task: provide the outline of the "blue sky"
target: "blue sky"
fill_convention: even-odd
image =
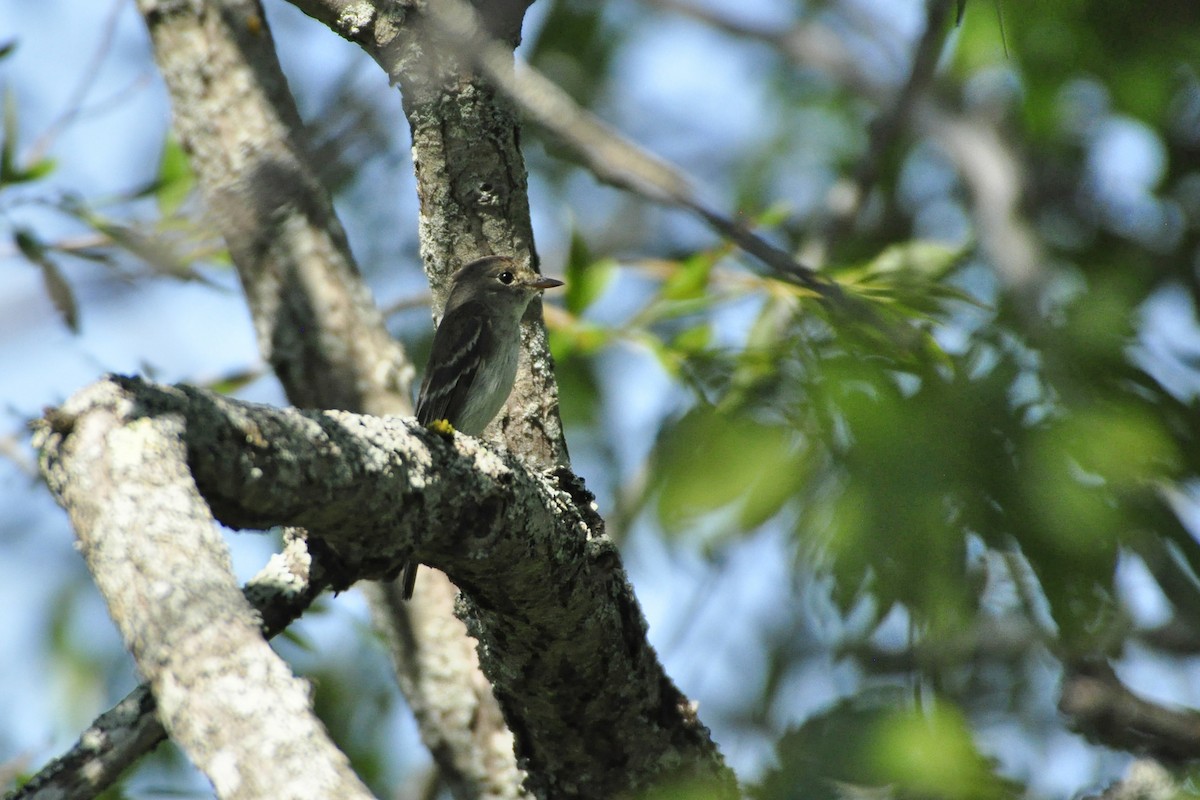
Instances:
[[[0,459],[0,602],[12,624],[0,626],[0,669],[7,681],[0,695],[0,763],[22,752],[36,765],[68,746],[85,724],[133,685],[127,665],[116,687],[65,671],[43,648],[59,587],[77,581],[84,595],[70,628],[103,665],[125,660],[100,600],[88,586],[64,516],[32,478],[23,423],[108,371],[149,373],[161,381],[203,381],[259,364],[250,321],[233,275],[217,270],[205,273],[215,287],[171,280],[139,281],[135,288],[103,279],[101,266],[79,262],[63,266],[82,303],[82,334],[72,335],[58,319],[37,271],[0,240],[0,431],[18,442],[13,458]],[[151,181],[170,119],[165,92],[154,70],[144,29],[132,3],[0,0],[0,39],[16,38],[17,52],[0,64],[0,85],[15,101],[22,154],[43,140],[59,166],[51,183],[0,201],[0,219],[8,229],[27,225],[49,238],[85,235],[86,229],[35,201],[69,190],[95,200]],[[764,665],[756,655],[785,620],[774,607],[774,585],[793,580],[783,541],[769,531],[730,551],[727,568],[715,566],[697,553],[665,543],[643,522],[627,544],[626,561],[667,670],[700,705],[733,765],[748,778],[770,763],[770,741],[737,736],[719,721],[758,689]],[[712,33],[692,22],[678,21],[642,33],[626,47],[616,76],[628,92],[607,102],[613,121],[635,139],[656,135],[648,116],[677,114],[676,136],[644,142],[668,157],[687,161],[713,137],[752,146],[761,132],[754,120],[770,112],[771,97],[747,90],[757,57],[746,47],[713,46]],[[373,228],[394,225],[395,241],[388,247],[355,245],[381,304],[416,294],[424,284],[415,263],[415,209],[409,165],[392,160],[369,164],[372,180],[359,182],[345,201],[342,217],[354,244],[368,241]],[[360,53],[285,5],[268,6],[286,71],[306,114],[314,113],[346,77],[362,83],[405,131],[398,95]],[[621,460],[639,464],[659,419],[681,400],[650,354],[625,349],[609,354],[611,425]],[[1000,721],[985,734],[1011,755],[1013,772],[1036,771],[1035,788],[1050,796],[1073,792],[1093,774],[1118,772],[1126,758],[1097,752],[1066,732],[1029,749],[1026,731]],[[1135,125],[1117,120],[1091,134],[1096,144],[1094,180],[1111,187],[1118,201],[1144,207],[1157,170],[1155,141]],[[860,677],[849,666],[812,661],[788,678],[778,724],[784,726],[857,689]],[[537,200],[553,196],[533,180],[535,228],[547,272],[561,263],[568,229],[590,202],[611,202],[610,191],[580,179],[581,208],[566,208]],[[1144,357],[1172,373],[1172,341],[1200,345],[1178,297],[1164,296],[1148,307]],[[1125,675],[1146,692],[1167,686],[1169,698],[1196,704],[1200,687],[1193,673],[1142,664]],[[333,602],[334,611],[305,630],[330,647],[366,618],[362,602],[352,593]],[[902,44],[920,25],[920,3],[855,0],[864,14],[883,16]],[[247,577],[265,559],[270,543],[265,537],[230,536],[240,574]],[[791,3],[758,0],[738,7],[747,18],[767,25],[791,18]],[[1134,564],[1124,571],[1130,595],[1152,615],[1156,598]],[[696,225],[682,216],[654,212],[666,236],[690,237]],[[241,396],[274,404],[284,401],[272,379],[253,383]],[[425,761],[407,717],[393,722],[415,764]],[[79,116],[48,140],[82,85],[89,87]],[[583,447],[578,469],[602,469]],[[793,179],[798,194],[810,176],[800,164]],[[824,635],[836,639],[838,624],[828,619]],[[895,67],[883,53],[872,69]],[[538,25],[539,4],[533,5],[529,25]],[[367,195],[386,186],[383,201]],[[111,47],[101,44],[111,25]]]

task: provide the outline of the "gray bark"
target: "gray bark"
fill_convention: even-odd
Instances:
[[[9,796],[9,800],[90,800],[111,786],[125,770],[167,738],[167,734],[158,718],[156,701],[149,685],[142,684],[92,723],[70,750],[41,768],[36,775]],[[272,557],[266,566],[243,588],[243,593],[260,618],[264,635],[274,636],[300,615],[331,583],[335,577],[313,562],[296,531],[286,531],[284,551]]]
[[[54,416],[54,424],[40,430],[37,440],[43,447],[43,474],[70,516],[89,567],[126,644],[155,696],[159,721],[179,747],[208,776],[221,798],[371,798],[312,712],[307,687],[269,647],[259,631],[259,621],[233,577],[227,549],[189,471],[185,417],[167,409],[149,418],[136,399],[115,383],[103,383],[84,391]]]
[[[300,118],[281,72],[261,7],[256,0],[222,0],[218,2],[139,0],[139,7],[150,31],[155,57],[171,95],[174,127],[196,171],[210,217],[227,243],[253,315],[260,350],[282,382],[293,405],[308,408],[337,408],[375,413],[411,414],[410,387],[413,371],[399,344],[390,338],[357,269],[329,197],[308,160]]]
[[[435,316],[439,316],[452,273],[470,260],[488,254],[510,255],[539,267],[529,214],[526,167],[519,144],[520,130],[515,108],[471,63],[472,42],[459,39],[426,14],[426,3],[392,3],[381,0],[291,0],[297,7],[364,49],[401,88],[409,125],[420,206],[419,229],[422,258],[434,292]],[[490,430],[493,438],[503,438],[509,450],[540,466],[567,465],[569,460],[558,412],[558,394],[538,300],[531,305],[522,327],[523,357],[514,392]],[[483,33],[508,45],[509,57],[519,38],[526,0],[481,3]]]
[[[480,255],[501,253],[538,265],[529,215],[525,165],[519,146],[519,128],[514,109],[459,55],[463,42],[449,40],[424,16],[424,4],[312,0],[298,0],[295,5],[362,47],[401,88],[412,138],[412,150],[421,212],[418,222],[423,263],[433,289],[435,317],[440,315],[451,273]],[[401,685],[418,718],[421,734],[457,797],[509,798],[523,795],[520,771],[511,758],[512,742],[489,686],[480,680],[472,649],[465,641],[465,630],[453,613],[454,588],[440,575],[423,569],[413,600],[404,604],[390,585],[370,589],[378,626],[389,642],[410,645],[389,647]],[[538,301],[533,302],[522,327],[522,360],[514,390],[505,408],[485,435],[536,465],[549,466],[569,463],[558,409],[557,388]],[[489,32],[512,48],[518,42],[526,1],[484,3]]]
[[[615,797],[679,775],[713,782],[725,796],[734,793],[732,778],[691,706],[666,676],[646,639],[644,622],[620,566],[620,558],[580,481],[564,469],[541,472],[472,438],[426,431],[410,419],[366,417],[337,411],[305,412],[246,404],[186,387],[161,387],[135,379],[115,378],[86,390],[48,418],[37,435],[47,479],[86,540],[97,520],[127,531],[150,525],[151,539],[175,541],[170,524],[177,519],[200,552],[188,552],[144,586],[131,590],[136,573],[101,585],[136,657],[164,660],[165,676],[179,668],[177,651],[151,639],[172,636],[172,623],[191,633],[187,605],[159,601],[166,618],[126,620],[137,608],[120,599],[127,590],[162,598],[201,598],[205,617],[235,625],[240,649],[262,640],[247,609],[235,603],[206,510],[231,527],[290,525],[307,530],[310,547],[341,566],[340,582],[386,575],[412,556],[444,570],[462,590],[459,610],[479,644],[482,666],[510,723],[531,793],[544,798]],[[117,477],[118,495],[96,495],[87,470],[115,462],[139,465]],[[155,528],[130,505],[164,508],[180,507]],[[261,691],[285,691],[292,686],[269,673],[272,683]],[[163,721],[174,737],[183,717],[170,716]],[[212,563],[209,570],[183,569],[202,557]],[[142,468],[143,450],[153,455],[153,475]],[[150,541],[144,559],[164,548],[164,541]],[[173,702],[182,700],[172,684],[163,686]],[[285,710],[299,714],[294,698],[283,701]]]
[[[244,286],[261,348],[295,407],[343,409],[381,415],[411,413],[409,388],[412,372],[399,345],[390,339],[360,279],[329,198],[308,161],[299,117],[279,67],[269,31],[258,2],[239,0],[210,4],[161,4],[145,0],[140,4],[151,32],[157,59],[171,92],[176,130],[189,150],[212,217],[227,242]],[[521,796],[522,775],[516,766],[512,742],[461,622],[452,614],[453,589],[443,577],[425,570],[413,604],[396,603],[392,586],[368,588],[375,615],[424,740],[457,798],[495,800]]]
[[[360,577],[385,577],[406,554],[449,570],[468,592],[458,607],[480,640],[488,676],[504,699],[504,714],[519,730],[516,744],[533,792],[542,797],[610,797],[676,772],[714,778],[728,791],[732,782],[702,725],[665,675],[645,641],[644,623],[586,491],[565,471],[554,478],[529,473],[526,465],[556,466],[567,463],[551,363],[536,303],[525,323],[522,371],[508,407],[490,431],[515,457],[500,458],[467,439],[456,441],[475,462],[440,462],[429,472],[417,446],[401,422],[333,415],[302,417],[234,404],[197,393],[116,381],[126,399],[138,398],[131,426],[144,409],[188,419],[186,430],[159,434],[186,438],[191,471],[213,511],[231,525],[308,525],[315,560],[341,587]],[[193,159],[213,219],[229,243],[251,306],[261,346],[295,405],[406,414],[411,371],[399,347],[388,339],[358,275],[327,196],[306,164],[298,117],[281,75],[259,5],[248,0],[207,3],[140,1],[175,106],[176,126]],[[415,9],[389,5],[371,23],[375,54],[404,85],[422,203],[422,250],[439,309],[446,278],[459,264],[485,252],[503,252],[535,262],[516,119],[511,109],[449,49],[438,49]],[[523,793],[508,732],[461,623],[451,615],[453,587],[423,575],[418,602],[401,607],[387,583],[372,592],[404,686],[435,758],[458,797],[514,797]],[[525,3],[491,5],[487,27],[513,44]],[[44,432],[49,470],[82,412],[71,410]],[[155,736],[114,736],[137,744],[106,764],[125,764]],[[364,4],[340,6],[338,23],[351,25]],[[143,731],[155,732],[146,703],[130,701],[142,711]],[[357,440],[359,432],[389,440],[383,448]],[[298,470],[319,481],[296,484]],[[248,445],[249,459],[231,455]],[[73,503],[64,483],[59,498]]]

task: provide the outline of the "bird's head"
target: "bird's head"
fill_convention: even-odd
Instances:
[[[449,305],[457,305],[470,299],[477,299],[490,304],[502,303],[511,304],[522,312],[532,298],[546,289],[562,286],[564,282],[551,278],[541,276],[526,265],[506,256],[488,256],[468,263],[453,275]]]

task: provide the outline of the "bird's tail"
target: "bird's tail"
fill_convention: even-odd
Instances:
[[[411,599],[413,592],[418,568],[419,564],[414,561],[409,561],[404,565],[403,572],[403,599],[407,600]]]

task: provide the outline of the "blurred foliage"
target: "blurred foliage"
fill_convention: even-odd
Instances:
[[[999,133],[970,157],[1011,163],[1017,174],[982,177],[951,153],[939,185],[911,183],[927,167],[929,138],[899,130],[876,155],[881,168],[846,240],[823,242],[833,259],[825,271],[871,311],[857,314],[817,302],[774,278],[753,278],[758,266],[720,244],[626,264],[657,287],[635,311],[604,325],[613,265],[594,236],[589,250],[572,242],[569,273],[581,286],[567,303],[572,319],[553,336],[557,355],[574,365],[601,347],[627,343],[645,348],[693,394],[693,405],[665,420],[651,453],[641,500],[665,532],[715,555],[761,530],[789,530],[797,572],[832,576],[827,600],[868,634],[856,658],[870,659],[870,633],[898,608],[908,621],[911,648],[932,650],[1000,617],[1027,622],[1023,656],[980,657],[981,642],[955,660],[912,658],[889,674],[950,693],[915,705],[912,693],[866,693],[834,705],[779,740],[777,769],[758,785],[758,797],[836,797],[886,785],[896,797],[995,797],[1019,794],[972,745],[972,720],[1010,705],[970,694],[986,664],[1011,670],[1049,650],[1059,659],[1121,657],[1135,634],[1116,577],[1122,559],[1141,558],[1174,608],[1194,611],[1200,601],[1200,545],[1182,521],[1181,490],[1200,476],[1196,362],[1175,364],[1193,389],[1181,393],[1137,353],[1145,341],[1165,334],[1146,327],[1145,307],[1165,292],[1197,292],[1195,271],[1200,252],[1200,5],[1166,2],[1158,15],[1121,3],[979,4],[964,8],[960,28],[950,32],[944,66],[927,90],[950,116]],[[729,173],[740,209],[778,205],[783,165],[816,145],[793,139],[787,123],[820,114],[828,126],[878,113],[808,83],[806,92],[779,93],[763,149],[742,156],[753,170]],[[1026,220],[1033,237],[1034,275],[1017,281],[992,265],[1026,243],[988,226],[998,213]],[[761,226],[802,251],[829,231],[821,207],[801,204],[800,213]],[[682,7],[685,14],[768,48],[774,40],[734,17]],[[1139,145],[1161,156],[1162,167],[1122,183]],[[1019,205],[1006,210],[987,181],[1024,183]],[[795,26],[827,24],[841,12],[833,3],[799,13]],[[738,338],[713,333],[732,305],[749,318]],[[998,582],[1017,589],[998,609],[993,594]],[[780,83],[795,64],[782,64],[765,81]],[[1006,685],[1009,698],[1030,690],[1024,680]],[[947,225],[929,223],[930,207],[942,208]],[[838,162],[842,144],[830,144],[828,157]],[[979,552],[1002,555],[980,567]],[[848,164],[866,157],[864,139]],[[1114,145],[1114,133],[1140,136]]]
[[[816,800],[870,795],[870,787],[888,786],[888,796],[904,798],[1000,798],[1019,796],[1015,785],[995,775],[995,764],[981,755],[972,744],[968,722],[953,705],[937,702],[921,712],[904,709],[904,699],[889,692],[868,692],[853,700],[843,701],[787,735],[779,742],[779,752],[786,766],[769,777],[755,791],[756,798],[808,798]]]
[[[775,758],[752,787],[757,798],[829,797],[998,798],[1033,793],[1034,770],[983,732],[1001,718],[1037,746],[1063,730],[1051,697],[1061,664],[1151,651],[1154,631],[1139,629],[1118,578],[1121,564],[1145,567],[1180,631],[1172,657],[1193,659],[1200,650],[1200,551],[1194,530],[1200,466],[1200,343],[1195,308],[1200,289],[1200,4],[1193,0],[1015,3],[1005,0],[948,3],[941,62],[919,83],[907,114],[891,116],[917,44],[883,2],[777,3],[761,22],[737,15],[737,5],[660,0],[621,4],[541,0],[525,33],[527,58],[608,123],[677,160],[749,228],[819,266],[850,302],[822,302],[686,220],[596,184],[558,144],[527,134],[536,208],[566,274],[565,308],[547,307],[564,414],[577,463],[600,460],[614,536],[636,526],[662,532],[673,548],[693,548],[717,563],[768,533],[785,541],[793,585],[772,586],[773,628],[743,660],[767,674],[739,695],[747,707],[700,712],[723,735],[769,742]],[[193,178],[177,142],[164,138],[154,179],[111,199],[47,191],[59,164],[17,141],[19,107],[7,97],[0,157],[0,218],[17,257],[37,268],[63,322],[76,331],[88,308],[66,263],[103,265],[120,277],[203,278],[197,262],[220,265],[223,256],[198,225]],[[319,710],[375,790],[387,794],[389,744],[376,735],[393,701],[355,655],[312,664]],[[639,465],[614,456],[613,425],[637,399],[615,364],[631,352],[652,358],[676,392],[663,401]],[[331,101],[319,158],[337,166],[326,178],[341,189],[374,146],[401,150],[366,106],[340,120]],[[851,675],[797,718],[786,687],[805,670]],[[50,235],[10,213],[22,203],[44,206],[78,226],[79,236]],[[663,32],[700,38],[705,59],[677,64]],[[637,68],[658,69],[687,88],[666,97]],[[726,85],[728,107],[705,102],[704,81]],[[1150,313],[1164,298],[1183,297],[1169,324]],[[254,373],[233,368],[217,389],[236,392]],[[678,786],[660,797],[705,797],[705,788]]]

